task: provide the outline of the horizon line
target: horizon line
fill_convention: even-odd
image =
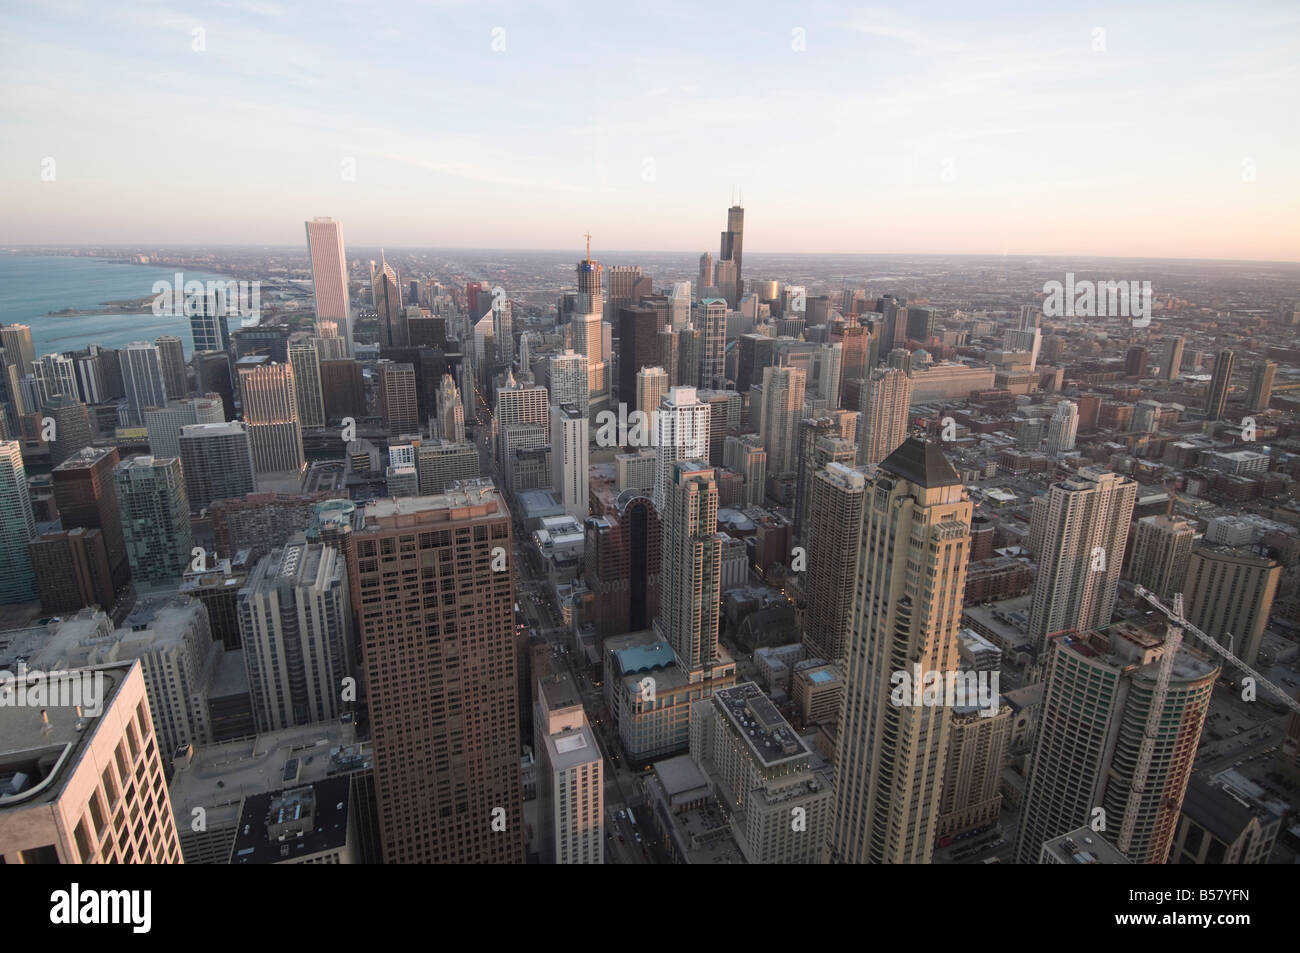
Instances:
[[[1283,265],[1300,265],[1300,260],[1158,256],[1128,256],[1109,254],[1069,254],[985,252],[932,252],[762,251],[747,249],[749,254],[812,257],[844,256],[871,257],[1028,259],[1061,259],[1175,262],[1210,262],[1240,264]],[[410,246],[381,243],[372,247],[407,252],[492,252],[569,254],[568,249],[551,247],[434,246]],[[161,248],[190,249],[234,249],[299,250],[307,254],[306,244],[220,243],[175,242],[157,244]],[[143,243],[100,243],[78,244],[64,243],[12,244],[0,243],[0,253],[12,255],[16,251],[39,249],[139,249]],[[689,250],[655,249],[620,249],[610,248],[607,254],[630,255],[644,254],[665,255],[689,255],[704,254]],[[352,247],[370,248],[369,243],[358,243]]]

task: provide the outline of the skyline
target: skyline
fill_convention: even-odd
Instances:
[[[707,12],[674,4],[588,16],[584,4],[394,7],[381,24],[335,8],[317,9],[305,27],[292,4],[214,1],[185,14],[161,6],[113,12],[72,1],[2,13],[5,101],[0,126],[17,147],[0,159],[12,206],[0,244],[131,243],[294,246],[301,222],[322,214],[347,224],[349,245],[412,248],[559,250],[585,231],[606,236],[610,249],[713,252],[717,241],[716,206],[737,192],[763,212],[747,224],[746,250],[753,253],[1097,256],[1270,261],[1300,261],[1300,239],[1283,225],[1300,207],[1286,175],[1300,152],[1300,133],[1277,122],[1300,106],[1291,54],[1300,35],[1300,15],[1277,3],[1252,3],[1248,15],[1191,4],[1170,24],[1158,12],[1105,5],[1046,11],[1014,4],[994,13],[936,6],[907,15],[820,5],[758,16],[731,5]],[[407,40],[423,29],[455,40],[430,51]],[[41,181],[52,158],[54,181]]]

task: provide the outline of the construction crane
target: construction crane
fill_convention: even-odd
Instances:
[[[1122,822],[1117,847],[1124,854],[1129,850],[1154,751],[1174,660],[1185,632],[1195,635],[1206,648],[1271,691],[1291,709],[1300,713],[1300,702],[1269,681],[1215,640],[1189,622],[1185,617],[1182,593],[1175,594],[1172,607],[1168,607],[1152,592],[1138,585],[1135,592],[1166,617],[1169,623],[1164,652],[1159,668]]]
[[[1140,745],[1130,789],[1126,803],[1117,846],[1123,854],[1128,852],[1140,807],[1162,717],[1164,705],[1175,657],[1181,644],[1183,632],[1176,624],[1170,624],[1164,645],[1164,653],[1160,662]],[[1177,612],[1181,616],[1181,605]]]
[[[1271,692],[1294,712],[1300,713],[1300,703],[1287,692],[1269,681],[1217,641],[1190,623],[1184,616],[1182,593],[1175,594],[1173,608],[1167,607],[1154,593],[1142,586],[1136,586],[1135,590],[1136,594],[1147,601],[1158,611],[1165,615],[1171,624],[1197,637],[1204,647],[1221,657],[1234,668],[1253,678],[1255,682]]]

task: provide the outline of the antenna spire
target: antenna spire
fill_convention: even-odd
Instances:
[[[583,233],[586,240],[586,260],[590,262],[590,245],[591,233]]]

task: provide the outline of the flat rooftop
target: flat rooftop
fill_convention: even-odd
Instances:
[[[500,513],[506,513],[505,504],[491,479],[484,478],[474,480],[458,481],[442,493],[432,495],[377,499],[371,501],[357,511],[357,529],[365,529],[401,517],[415,517],[426,513],[472,507],[490,508]]]
[[[177,759],[169,790],[177,817],[189,817],[193,807],[205,807],[210,828],[235,824],[243,798],[316,782],[337,774],[344,774],[372,764],[370,742],[358,743],[353,722],[341,720],[291,728],[244,739],[195,748],[190,764]]]
[[[344,847],[348,838],[348,814],[350,803],[350,777],[341,776],[324,779],[313,784],[247,797],[239,817],[230,863],[239,865],[283,863]]]
[[[753,756],[763,765],[768,767],[809,754],[802,740],[758,686],[751,681],[733,687],[719,690],[713,696],[714,704],[728,719],[734,732],[745,740]]]
[[[10,694],[10,700],[0,708],[0,811],[56,802],[91,738],[136,661],[132,660],[53,674],[38,672],[12,676],[0,688],[0,693]],[[23,704],[27,692],[39,685],[46,694],[39,704]]]
[[[1130,864],[1131,862],[1116,848],[1087,825],[1078,829],[1059,836],[1044,843],[1043,850],[1061,864]]]

